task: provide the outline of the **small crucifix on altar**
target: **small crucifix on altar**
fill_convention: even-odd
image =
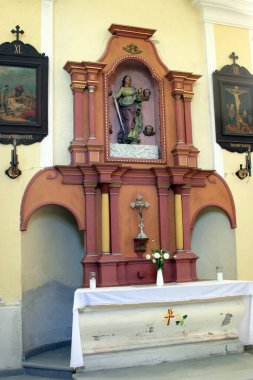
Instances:
[[[150,204],[146,200],[144,203],[143,198],[140,194],[138,194],[136,200],[136,202],[132,202],[130,203],[130,207],[134,209],[135,208],[138,210],[140,219],[138,226],[140,230],[139,234],[134,238],[135,246],[135,251],[137,252],[146,250],[146,243],[149,239],[144,232],[143,215],[143,210],[144,208],[148,208]]]

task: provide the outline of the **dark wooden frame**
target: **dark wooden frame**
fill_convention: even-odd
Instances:
[[[243,153],[249,148],[253,151],[253,77],[247,69],[235,63],[231,65],[226,65],[219,71],[216,70],[213,74],[214,105],[215,111],[216,139],[217,143],[223,148],[229,151]],[[240,103],[236,104],[236,96],[239,97]],[[230,106],[234,103],[234,109]],[[246,113],[247,115],[247,122],[243,122],[246,120]],[[231,94],[231,90],[235,95]],[[243,111],[245,116],[243,118]]]
[[[34,47],[19,40],[16,40],[10,43],[6,42],[0,45],[0,67],[3,66],[22,68],[31,68],[36,70],[36,117],[33,122],[4,120],[0,121],[0,143],[6,144],[13,143],[14,138],[17,144],[31,144],[42,140],[48,133],[48,58],[43,54],[38,53]]]

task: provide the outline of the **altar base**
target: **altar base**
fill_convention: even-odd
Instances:
[[[76,374],[72,375],[73,379],[86,379],[86,372],[110,369],[114,369],[145,365],[156,365],[164,362],[168,362],[172,363],[184,360],[210,357],[216,355],[224,355],[244,352],[243,351],[243,344],[237,339],[229,339],[227,340],[187,344],[183,345],[181,344],[170,346],[152,348],[140,350],[130,350],[118,352],[107,353],[92,355],[87,355],[85,361],[85,368],[79,368],[76,370]]]
[[[251,332],[251,299],[253,292],[253,284],[249,282],[226,281],[220,282],[206,282],[199,283],[168,285],[161,287],[130,287],[97,289],[93,292],[85,289],[79,289],[76,293],[74,308],[71,366],[77,368],[79,375],[88,371],[139,366],[143,365],[158,364],[165,361],[172,362],[188,359],[201,358],[217,355],[223,355],[242,352],[245,344],[251,344],[253,339]]]

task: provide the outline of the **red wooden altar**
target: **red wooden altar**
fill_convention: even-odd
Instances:
[[[193,85],[201,76],[187,72],[171,71],[161,61],[151,38],[155,30],[116,25],[112,25],[109,29],[112,35],[105,52],[98,62],[67,62],[64,68],[70,74],[74,115],[73,140],[70,145],[71,165],[44,169],[31,180],[24,194],[21,211],[21,230],[25,230],[32,214],[40,207],[47,204],[56,204],[68,208],[76,218],[79,229],[84,231],[83,286],[88,286],[90,272],[96,272],[99,286],[108,286],[153,283],[156,275],[154,265],[145,259],[145,254],[149,252],[152,244],[151,240],[155,240],[161,247],[169,250],[172,254],[165,266],[164,277],[166,282],[179,281],[193,281],[197,279],[196,270],[197,255],[191,251],[191,229],[198,214],[203,208],[213,205],[221,208],[226,212],[230,220],[232,229],[236,226],[234,202],[229,189],[224,180],[211,170],[203,170],[197,167],[198,149],[193,145],[191,119],[191,102],[194,96]],[[122,109],[118,109],[117,91],[126,79],[137,88],[134,95],[135,107],[134,123],[136,127],[125,132]],[[145,232],[148,237],[146,252],[134,252],[134,239],[138,232],[138,212],[129,207],[139,193],[150,205],[143,213]]]

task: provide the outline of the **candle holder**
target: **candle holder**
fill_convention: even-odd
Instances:
[[[10,161],[11,166],[5,171],[5,173],[9,178],[14,179],[21,175],[22,172],[21,171],[18,167],[19,162],[18,161],[18,156],[16,150],[16,139],[14,139],[13,142],[13,149],[11,152],[11,163]]]
[[[96,273],[94,272],[90,272],[89,275],[89,285],[90,289],[95,289],[96,287]]]
[[[217,281],[222,281],[223,279],[223,268],[221,266],[217,266],[216,269],[216,273]]]

